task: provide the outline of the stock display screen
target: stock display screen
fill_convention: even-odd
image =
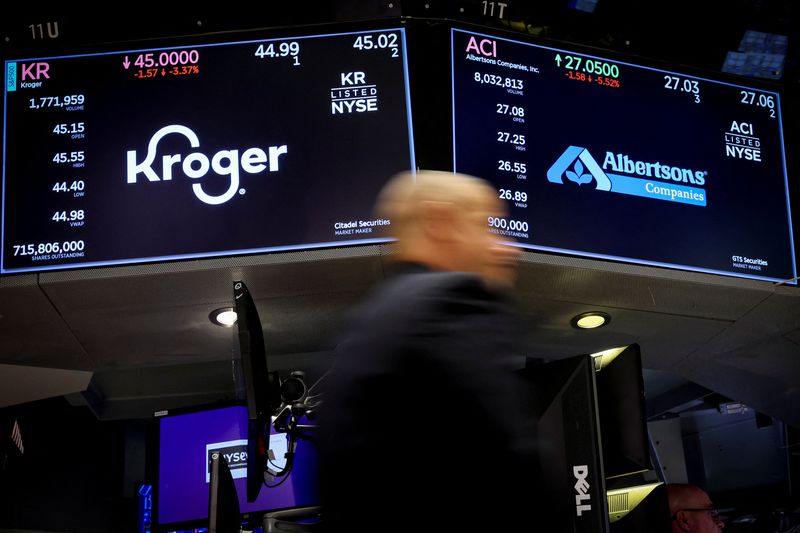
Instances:
[[[404,29],[381,30],[148,49],[125,50],[83,55],[5,60],[2,241],[1,273],[10,273],[259,252],[383,241],[378,230],[389,223],[371,215],[376,194],[393,174],[414,168]]]
[[[491,180],[508,206],[508,217],[488,219],[489,229],[525,248],[772,281],[783,281],[796,276],[779,94],[774,92],[452,28],[454,170]]]

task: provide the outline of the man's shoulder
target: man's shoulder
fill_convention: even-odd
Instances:
[[[486,289],[484,283],[478,275],[465,272],[426,272],[399,276],[387,282],[386,286],[401,290],[409,291],[409,295],[424,294],[433,294],[441,292],[464,290],[485,293]]]
[[[386,281],[358,306],[351,315],[351,333],[354,329],[360,339],[382,337],[417,338],[421,336],[440,337],[454,334],[454,330],[466,328],[484,329],[488,321],[496,320],[500,317],[510,317],[515,314],[514,307],[507,301],[488,289],[481,278],[474,274],[459,272],[425,272],[398,276]]]
[[[453,272],[417,272],[396,275],[383,282],[350,313],[349,321],[337,343],[337,351],[341,357],[338,366],[347,384],[355,376],[380,375],[397,369],[401,357],[413,353],[429,356],[442,351],[442,344],[452,337],[463,316],[469,313],[465,308],[479,309],[480,297],[475,296],[486,290],[479,277],[467,273]]]
[[[372,296],[366,303],[375,310],[380,310],[388,312],[401,312],[405,309],[414,309],[418,312],[421,308],[432,307],[438,307],[449,302],[461,301],[465,304],[491,300],[491,296],[480,277],[474,274],[461,272],[426,272],[397,276],[384,283]]]

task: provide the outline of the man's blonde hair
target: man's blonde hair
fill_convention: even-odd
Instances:
[[[476,177],[463,174],[425,170],[417,173],[405,172],[395,175],[382,190],[378,198],[375,210],[378,217],[391,219],[391,225],[388,229],[389,235],[402,239],[405,233],[412,229],[421,216],[426,203],[448,203],[466,211],[480,207],[487,199],[496,196],[496,190],[486,181]]]

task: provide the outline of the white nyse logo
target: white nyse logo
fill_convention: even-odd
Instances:
[[[208,174],[210,168],[219,175],[229,176],[230,183],[226,191],[218,196],[206,194],[200,183],[193,184],[192,189],[197,198],[206,204],[213,205],[223,204],[232,198],[239,189],[240,169],[249,174],[257,174],[267,170],[274,172],[279,170],[279,157],[287,152],[287,145],[268,147],[268,153],[257,147],[249,148],[240,155],[237,149],[220,150],[210,158],[201,152],[193,152],[187,155],[179,167],[188,178],[198,179]],[[127,151],[127,183],[134,185],[140,172],[151,182],[172,180],[173,165],[181,163],[181,154],[163,155],[161,159],[161,176],[152,168],[160,140],[167,135],[175,133],[187,138],[192,148],[197,148],[201,145],[198,136],[188,127],[180,125],[169,125],[158,130],[150,139],[146,156],[141,163],[137,163],[137,150]],[[239,193],[245,193],[242,188]]]
[[[729,131],[725,133],[726,152],[726,156],[758,162],[761,162],[761,143],[760,139],[756,134],[752,123],[743,122],[738,122],[734,120],[731,125]]]
[[[588,476],[588,466],[586,465],[573,466],[573,473],[576,479],[576,482],[574,486],[576,493],[575,499],[576,501],[576,512],[577,516],[582,516],[583,511],[590,511],[592,506],[588,503],[582,503],[589,501],[591,497],[588,493],[589,487],[590,487],[586,479]]]
[[[359,71],[340,73],[341,86],[337,87],[331,88],[331,114],[358,113],[378,111],[377,88],[375,84],[367,84],[366,79],[366,73]]]

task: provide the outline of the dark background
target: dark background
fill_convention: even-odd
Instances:
[[[0,47],[6,55],[24,51],[28,56],[95,50],[100,43],[266,27],[276,27],[389,16],[446,17],[479,22],[489,28],[508,28],[511,20],[521,20],[526,33],[663,61],[677,68],[684,66],[718,72],[727,51],[736,49],[745,29],[781,33],[790,37],[785,73],[777,83],[785,93],[784,114],[787,147],[797,146],[798,79],[798,8],[793,0],[711,0],[704,2],[681,0],[665,3],[628,0],[600,0],[593,14],[569,9],[566,1],[549,1],[509,3],[506,21],[480,16],[485,6],[480,2],[394,2],[394,8],[370,2],[315,2],[284,5],[273,2],[247,6],[229,2],[203,9],[180,6],[173,11],[146,3],[107,6],[93,11],[76,3],[52,9],[38,5],[22,5],[16,14],[5,13],[1,21]],[[86,407],[74,407],[60,397],[2,409],[3,418],[19,417],[26,446],[25,456],[10,454],[4,471],[0,472],[1,502],[0,527],[64,531],[136,531],[136,487],[148,477],[144,461],[149,423],[145,420],[101,421]],[[798,478],[796,447],[800,444],[795,430],[786,425],[787,438],[778,445],[765,444],[755,435],[785,431],[752,412],[724,416],[711,407],[723,400],[710,396],[690,406],[672,404],[668,416],[680,415],[690,479],[716,489],[713,495],[718,505],[734,505],[763,523],[777,520],[775,511],[792,503],[787,474],[770,477],[747,468],[751,457],[770,457],[755,463],[757,468],[777,461]],[[433,21],[416,21],[431,27],[431,32],[413,37],[411,42],[432,59],[411,69],[412,95],[424,90],[431,108],[413,110],[418,165],[425,168],[448,168],[452,163],[452,140],[433,126],[449,119],[449,72],[437,66],[449,64],[449,50],[437,47],[439,29],[446,40],[448,25]],[[797,206],[796,153],[787,153],[793,205]],[[725,531],[772,531],[772,529],[729,525]],[[48,39],[48,23],[58,22],[58,38]],[[38,24],[43,24],[44,38],[31,39]],[[711,437],[723,433],[726,437],[723,442]],[[714,476],[723,470],[735,473]]]

